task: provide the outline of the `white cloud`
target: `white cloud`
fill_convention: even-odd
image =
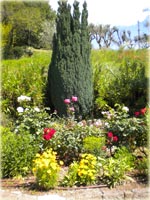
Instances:
[[[88,8],[89,18],[88,17],[89,23],[100,24],[122,25],[132,25],[137,23],[137,21],[143,21],[148,14],[148,12],[143,12],[143,9],[148,8],[150,8],[150,4],[149,0],[86,0]],[[49,0],[50,4],[53,9],[57,11],[58,5],[57,0]],[[82,10],[82,5],[84,1],[85,0],[78,0],[80,3],[80,7]],[[68,0],[68,2],[71,6],[73,4],[74,0]]]

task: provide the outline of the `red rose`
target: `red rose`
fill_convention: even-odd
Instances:
[[[53,136],[55,134],[56,130],[51,128],[45,128],[44,131],[43,138],[46,140],[50,140]]]
[[[116,142],[118,141],[118,137],[117,136],[113,136],[113,141]]]
[[[110,139],[111,138],[113,137],[113,133],[112,132],[108,132],[107,135]]]
[[[133,114],[137,117],[141,114],[139,113],[141,112],[137,111]]]
[[[44,128],[44,134],[46,134],[49,129],[50,128]]]
[[[146,110],[146,108],[144,108],[140,110],[140,112],[143,116],[145,114]]]

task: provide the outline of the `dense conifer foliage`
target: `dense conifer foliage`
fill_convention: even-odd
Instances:
[[[89,113],[92,107],[93,99],[92,71],[90,61],[90,55],[91,47],[89,39],[88,24],[88,16],[87,5],[84,1],[82,13],[80,13],[79,6],[79,2],[75,1],[73,5],[73,12],[71,15],[71,7],[66,1],[58,2],[59,5],[56,22],[56,32],[53,38],[53,50],[52,59],[49,67],[48,78],[48,89],[47,87],[48,95],[48,101],[52,111],[57,110],[59,115],[66,115],[66,111],[67,107],[64,103],[64,99],[69,98],[72,96],[78,96],[78,101],[75,106],[77,113],[83,116]]]

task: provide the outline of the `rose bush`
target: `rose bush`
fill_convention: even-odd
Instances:
[[[120,146],[127,146],[130,150],[134,151],[137,147],[144,146],[146,147],[147,145],[147,130],[148,128],[147,123],[147,119],[145,109],[143,109],[141,114],[139,118],[137,115],[137,113],[136,112],[136,116],[130,116],[127,110],[124,110],[122,106],[116,103],[115,108],[116,109],[112,109],[112,108],[108,111],[103,112],[105,124],[106,124],[105,129],[109,132],[115,133],[115,137],[116,136],[118,137],[113,139],[117,140],[115,144],[113,145]],[[145,112],[145,116],[144,114]]]

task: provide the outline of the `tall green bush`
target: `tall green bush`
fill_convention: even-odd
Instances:
[[[73,5],[74,7],[73,15],[71,15],[71,9],[70,5],[65,2],[59,2],[59,7],[57,15],[56,25],[56,34],[54,34],[53,45],[53,50],[52,59],[49,67],[48,78],[48,86],[47,90],[48,92],[47,96],[49,105],[52,110],[57,110],[59,115],[66,115],[66,105],[64,105],[64,99],[69,98],[73,95],[78,97],[78,109],[75,111],[83,115],[88,114],[91,109],[93,101],[92,71],[90,63],[90,47],[88,31],[88,26],[87,19],[88,15],[87,6],[85,2],[83,5],[83,9],[80,23],[80,17],[79,4],[76,0]]]

